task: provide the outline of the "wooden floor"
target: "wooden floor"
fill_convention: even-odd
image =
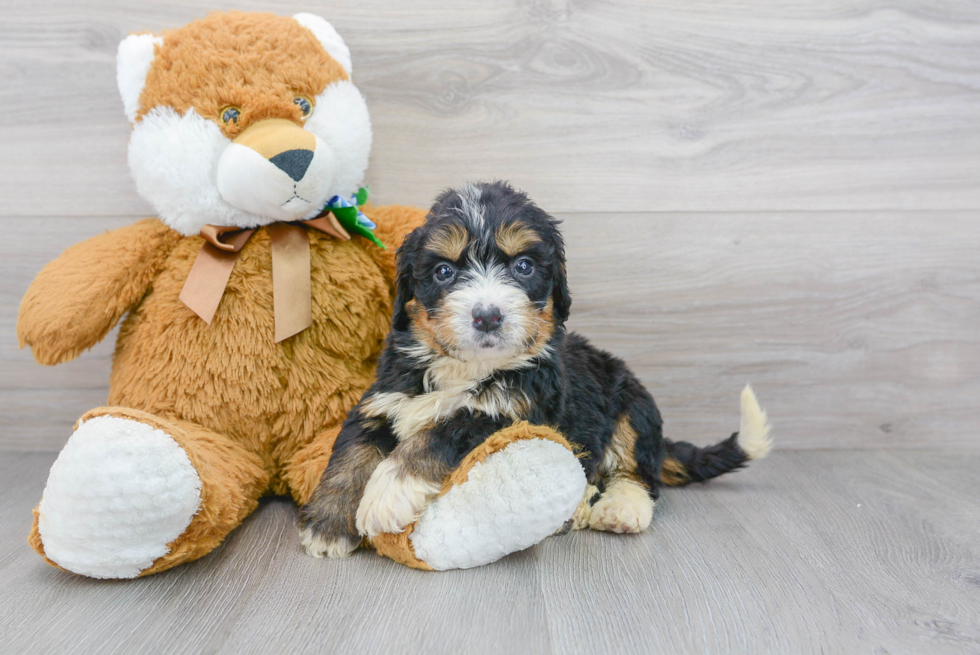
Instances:
[[[497,653],[980,653],[980,452],[778,451],[743,472],[701,486],[666,490],[651,528],[640,536],[618,536],[587,532],[548,539],[537,547],[480,569],[442,573],[416,572],[364,551],[342,561],[315,560],[302,554],[295,531],[295,506],[283,499],[269,499],[220,549],[200,561],[146,579],[108,582],[77,577],[49,567],[27,547],[25,536],[53,454],[0,453],[0,599],[0,653],[269,653],[274,652]]]

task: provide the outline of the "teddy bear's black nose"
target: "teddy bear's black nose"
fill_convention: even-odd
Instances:
[[[293,180],[297,182],[301,180],[305,174],[314,156],[314,151],[305,149],[291,149],[283,152],[269,159],[270,162],[290,176]]]

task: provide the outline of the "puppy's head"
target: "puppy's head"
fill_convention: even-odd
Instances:
[[[563,241],[555,219],[539,208],[524,194],[501,182],[470,184],[443,192],[430,211],[425,224],[409,235],[399,252],[398,281],[392,329],[399,331],[412,330],[416,340],[432,352],[464,360],[507,360],[539,353],[567,320],[571,302],[566,282]]]

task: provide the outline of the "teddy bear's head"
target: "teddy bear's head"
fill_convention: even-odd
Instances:
[[[315,217],[332,196],[349,197],[357,191],[367,166],[371,140],[370,120],[364,99],[351,82],[350,51],[330,23],[309,13],[283,18],[269,13],[217,13],[161,35],[133,34],[119,45],[117,78],[126,113],[133,127],[129,145],[129,164],[140,194],[153,204],[161,220],[181,234],[196,235],[205,224],[252,228],[278,221],[293,221]]]

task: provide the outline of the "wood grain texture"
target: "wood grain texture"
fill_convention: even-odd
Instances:
[[[210,652],[215,653],[321,652],[534,653],[658,652],[683,653],[775,652],[965,653],[980,650],[980,541],[976,529],[980,515],[980,480],[965,473],[980,466],[976,452],[823,451],[778,453],[743,472],[701,486],[666,490],[649,531],[634,537],[585,532],[552,539],[485,568],[436,574],[413,571],[365,551],[340,562],[303,556],[295,532],[295,508],[284,499],[269,499],[218,551],[200,561],[146,579],[109,582],[84,579],[52,569],[30,551],[24,539],[52,454],[0,453],[0,478],[8,482],[0,498],[0,648],[3,652],[146,653]]]
[[[573,290],[572,327],[625,359],[640,376],[661,405],[669,436],[709,444],[737,429],[737,391],[750,380],[773,420],[778,447],[979,446],[980,419],[980,259],[980,224],[975,213],[933,214],[928,222],[915,213],[809,213],[795,214],[699,214],[604,216],[571,215],[566,221],[570,282]]]
[[[0,240],[0,384],[0,447],[34,450],[60,449],[71,435],[71,427],[86,409],[103,405],[106,401],[111,360],[116,331],[112,331],[104,341],[75,361],[54,367],[37,365],[29,349],[18,350],[16,322],[20,301],[37,272],[69,246],[106,230],[126,225],[135,219],[80,219],[71,220],[57,219],[0,219],[0,225],[8,227],[7,238]]]
[[[288,10],[326,13],[352,46],[356,80],[373,112],[376,145],[368,182],[381,202],[427,203],[440,188],[469,179],[509,178],[556,211],[974,209],[980,205],[980,5],[974,2],[910,0],[836,0],[815,4],[804,0],[672,1],[529,1],[427,0],[410,4],[347,0],[332,3],[294,2]],[[0,33],[0,143],[0,216],[98,216],[148,213],[128,179],[126,157],[127,126],[115,86],[114,57],[118,41],[130,31],[173,28],[218,8],[285,11],[280,3],[253,0],[110,3],[103,0],[4,1]]]
[[[781,448],[979,446],[980,348],[980,216],[971,212],[933,213],[928,221],[913,213],[776,213],[752,214],[563,214],[573,300],[571,327],[627,360],[661,405],[669,435],[707,445],[738,429],[738,390],[750,380],[775,424],[777,443]],[[0,219],[11,240],[0,242],[0,329],[5,336],[0,342],[0,446],[25,450],[61,448],[79,414],[105,401],[114,335],[75,362],[52,368],[37,366],[28,350],[17,350],[14,328],[19,300],[36,271],[64,247],[104,229],[126,224],[129,219]]]

